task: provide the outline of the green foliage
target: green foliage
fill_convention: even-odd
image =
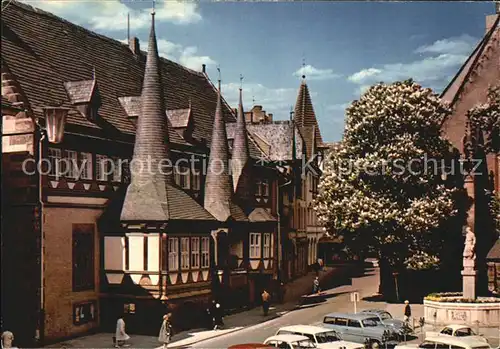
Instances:
[[[358,100],[353,102],[346,110],[347,117],[344,138],[337,151],[331,153],[326,160],[315,208],[321,222],[331,234],[343,237],[345,243],[353,251],[375,250],[394,267],[406,266],[413,269],[429,269],[439,261],[439,253],[448,238],[442,227],[458,213],[456,202],[458,190],[446,186],[441,176],[442,165],[448,163],[454,156],[451,152],[451,145],[440,136],[441,123],[450,111],[430,89],[424,89],[412,80],[390,84],[378,84],[373,86]]]
[[[500,196],[498,193],[492,192],[490,197],[489,206],[491,216],[493,219],[497,236],[500,237]]]

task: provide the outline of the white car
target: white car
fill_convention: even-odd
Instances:
[[[284,334],[282,335],[277,335],[267,338],[264,342],[266,345],[279,348],[286,349],[303,349],[318,348],[308,337],[304,336],[288,334]]]
[[[364,349],[364,345],[357,343],[345,341],[334,331],[325,327],[306,325],[296,325],[292,326],[281,327],[276,333],[276,335],[281,335],[288,334],[299,335],[307,337],[313,342],[315,343],[318,348],[331,349]]]
[[[491,349],[490,345],[484,341],[469,337],[451,337],[437,336],[435,337],[427,337],[423,343],[417,344],[400,344],[396,345],[394,349],[461,349]]]
[[[439,332],[426,332],[426,337],[442,337],[440,336],[449,337],[460,337],[475,338],[482,341],[487,342],[487,339],[475,333],[469,326],[463,325],[458,325],[450,325],[445,327]]]

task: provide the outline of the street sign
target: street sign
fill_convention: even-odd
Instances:
[[[353,292],[349,295],[351,296],[351,302],[359,302],[359,293],[357,292]]]
[[[355,303],[354,304],[354,313],[357,313],[357,302],[359,302],[359,293],[357,292],[353,292],[350,294],[351,302]]]

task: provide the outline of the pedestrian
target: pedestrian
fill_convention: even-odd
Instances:
[[[316,276],[313,283],[313,294],[316,294],[320,292],[320,287],[319,278],[320,277]]]
[[[130,340],[130,336],[126,333],[125,328],[125,322],[123,318],[123,316],[121,316],[117,321],[115,334],[115,338],[116,344],[115,342],[115,347],[119,347],[124,346],[126,341]]]
[[[170,322],[171,314],[169,313],[165,315],[164,314],[162,325],[159,333],[159,337],[158,338],[159,342],[163,344],[163,349],[166,349],[168,344],[170,341],[173,333],[172,328],[172,326]]]
[[[6,331],[2,333],[1,338],[1,347],[3,348],[7,348],[18,349],[14,347],[13,346],[14,336],[12,332],[8,331]]]
[[[269,308],[270,294],[266,291],[268,290],[264,289],[261,295],[262,299],[262,304],[264,316],[267,316],[268,314]]]
[[[223,320],[222,309],[220,303],[214,300],[212,302],[212,307],[211,313],[213,318],[214,324],[214,328],[212,329],[216,330],[223,326],[224,325]]]
[[[404,319],[404,321],[408,323],[410,321],[411,315],[411,308],[408,300],[405,300]]]

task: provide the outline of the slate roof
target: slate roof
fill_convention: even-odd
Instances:
[[[490,43],[494,40],[494,34],[499,28],[500,15],[497,16],[491,28],[482,39],[468,58],[451,81],[442,93],[441,95],[441,99],[453,106],[459,98],[460,94],[463,89],[466,82],[470,80],[471,74],[480,63],[480,59]]]
[[[170,154],[168,134],[168,120],[165,114],[166,108],[164,94],[164,84],[162,83],[161,68],[155,32],[154,15],[153,16],[148,46],[146,66],[141,97],[141,108],[137,123],[137,128],[134,147],[133,161],[143,165],[131,168],[131,182],[127,189],[121,213],[121,221],[128,222],[158,222],[174,220],[214,220],[212,216],[192,198],[174,185],[172,171],[161,171],[157,164],[170,158]],[[143,166],[151,160],[152,166]]]
[[[306,151],[308,159],[311,157],[312,150],[318,146],[311,143],[315,140],[316,144],[322,144],[323,142],[313,106],[307,83],[304,78],[300,86],[294,110],[294,120],[302,135],[306,144]],[[312,137],[312,132],[314,126],[315,137]]]
[[[65,82],[64,85],[69,98],[72,104],[85,103],[89,103],[90,101],[96,85],[96,80],[83,80],[77,81]]]
[[[205,185],[204,206],[215,218],[221,222],[225,222],[232,219],[235,220],[248,221],[242,209],[233,202],[233,185],[229,170],[229,154],[227,133],[225,120],[222,114],[222,103],[220,93],[220,81],[219,83],[219,90],[213,128],[212,138]]]
[[[118,41],[90,31],[49,13],[13,0],[2,12],[2,64],[7,64],[21,86],[37,116],[42,116],[38,109],[48,104],[57,104],[63,101],[65,107],[71,107],[71,103],[64,86],[64,82],[92,80],[94,70],[102,102],[99,112],[100,116],[121,133],[133,135],[136,127],[129,118],[117,97],[139,96],[141,91],[145,62],[145,52],[134,55],[127,45]],[[206,75],[186,68],[161,57],[161,73],[163,82],[167,87],[164,92],[165,103],[171,110],[188,108],[191,100],[194,123],[193,137],[198,140],[205,139],[210,146],[213,118],[217,100],[216,91]],[[100,127],[89,121],[75,110],[68,114],[68,123],[94,128]],[[220,108],[228,122],[235,122],[235,116],[225,101]],[[168,134],[172,143],[187,144],[184,140],[171,128]]]
[[[487,259],[489,260],[493,260],[500,261],[500,239],[498,239],[487,255]]]
[[[248,167],[250,159],[248,139],[248,133],[246,129],[246,124],[242,98],[242,89],[240,88],[239,102],[237,116],[237,120],[234,132],[234,139],[232,149],[232,175],[234,192],[242,194],[240,196],[247,198],[250,193],[251,184],[248,177],[243,173]]]
[[[253,139],[259,139],[267,145],[260,147],[268,157],[270,161],[287,161],[292,160],[293,151],[292,142],[292,124],[288,121],[276,121],[272,123],[262,124],[246,124],[247,129]],[[300,159],[302,154],[303,141],[301,135],[297,129],[295,129],[296,156]],[[235,137],[235,124],[227,124],[229,140]]]

